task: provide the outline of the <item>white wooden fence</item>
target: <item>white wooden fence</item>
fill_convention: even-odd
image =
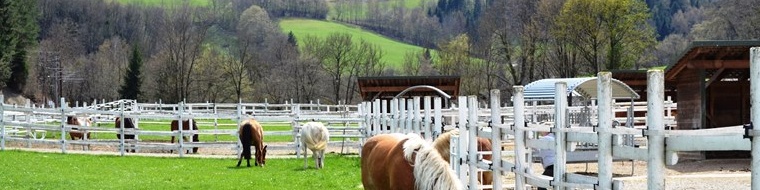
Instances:
[[[229,104],[196,103],[192,104],[145,104],[127,100],[120,100],[99,105],[78,107],[42,108],[31,106],[20,107],[13,105],[4,105],[0,107],[0,148],[4,150],[6,141],[14,141],[25,142],[29,148],[34,143],[59,145],[64,154],[71,145],[98,145],[116,147],[123,156],[127,149],[148,149],[175,150],[181,158],[185,151],[194,148],[227,148],[240,152],[240,144],[236,141],[219,141],[218,136],[232,136],[237,140],[237,128],[240,120],[251,116],[264,123],[284,123],[293,126],[292,131],[265,131],[265,135],[293,135],[294,141],[283,146],[269,146],[269,150],[286,149],[299,153],[299,123],[305,121],[317,121],[326,122],[335,141],[329,142],[333,146],[352,147],[359,148],[360,144],[353,139],[363,136],[356,111],[356,106],[348,105],[292,104],[245,103]],[[93,126],[87,127],[66,125],[66,116],[89,116],[97,123],[113,123],[115,117],[132,118],[139,129],[109,128]],[[97,139],[69,140],[65,138],[73,128],[94,133],[136,135],[136,140]],[[186,142],[180,137],[177,144],[140,141],[140,135],[154,135],[170,137],[191,136],[196,134],[215,136],[212,142]],[[178,131],[170,132],[168,120],[197,119],[200,130],[183,130],[181,121]],[[166,124],[166,130],[147,130],[139,128],[140,123]],[[45,139],[45,133],[60,133],[60,139]],[[237,121],[237,124],[223,124],[218,122],[225,119]],[[226,130],[218,127],[228,125]]]

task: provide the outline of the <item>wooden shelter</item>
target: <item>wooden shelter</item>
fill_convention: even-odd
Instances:
[[[689,46],[678,60],[666,69],[665,77],[666,83],[674,84],[677,88],[678,112],[677,121],[678,129],[702,129],[741,125],[750,122],[750,101],[749,62],[750,48],[760,46],[760,41],[695,41]],[[713,152],[706,152],[706,158],[728,157],[741,157],[748,156],[748,154],[729,154]]]
[[[635,101],[647,102],[647,92],[646,94],[647,86],[647,70],[611,70],[612,78],[620,81],[624,83],[630,87],[634,92],[638,94],[640,98]],[[677,97],[676,90],[674,85],[670,83],[665,83],[665,98],[666,100],[669,96],[673,102],[677,101]]]
[[[370,101],[374,99],[384,99],[388,100],[392,99],[403,91],[411,87],[420,86],[429,86],[434,88],[423,87],[410,89],[399,97],[426,96],[442,96],[441,92],[451,96],[451,100],[454,100],[459,95],[460,77],[458,76],[384,76],[382,77],[358,77],[358,83],[361,96],[364,101]],[[439,89],[441,91],[437,91],[435,88]]]

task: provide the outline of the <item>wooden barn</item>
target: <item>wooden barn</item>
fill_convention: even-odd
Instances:
[[[455,100],[459,94],[460,78],[459,76],[384,76],[382,77],[362,77],[358,78],[358,84],[363,101],[370,101],[376,99],[381,99],[390,100],[397,96],[408,98],[415,96],[439,96],[443,97],[445,95],[451,96],[451,99],[444,98],[444,102]],[[404,90],[408,90],[402,94],[401,94]]]
[[[646,91],[647,87],[647,70],[611,70],[612,78],[613,78],[622,82],[629,86],[640,98],[635,101],[643,102],[647,101],[647,95]],[[666,101],[669,96],[673,102],[677,101],[677,97],[676,92],[675,85],[666,82],[665,87],[665,95]]]
[[[750,48],[760,46],[760,41],[695,41],[688,47],[677,61],[669,66],[665,72],[666,84],[675,85],[677,92],[678,114],[677,119],[678,129],[703,129],[742,125],[750,122],[750,103],[749,60]],[[726,157],[724,153],[708,152],[705,156],[709,158]]]

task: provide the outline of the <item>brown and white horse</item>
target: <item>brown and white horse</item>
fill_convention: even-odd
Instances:
[[[198,127],[196,121],[192,119],[188,119],[190,120],[183,120],[182,125],[182,130],[184,131],[191,130],[191,123],[192,125],[192,130],[198,130]],[[180,130],[179,129],[179,121],[174,119],[171,123],[171,130],[172,132]],[[199,142],[198,135],[199,134],[193,134],[192,138],[192,142]],[[192,153],[197,153],[198,151],[198,147],[194,147],[192,151]],[[171,143],[174,143],[175,140],[175,136],[171,136]],[[183,140],[187,143],[187,137],[183,136],[182,135]]]
[[[78,117],[68,116],[67,119],[67,125],[73,125],[85,127],[89,127],[92,126],[92,122],[91,118],[87,117]],[[82,139],[80,140],[85,140],[90,139],[90,134],[91,133],[86,130],[81,130],[78,128],[72,127],[72,128],[69,132],[69,133],[71,140]],[[83,145],[83,150],[85,146],[89,148],[89,145]]]
[[[322,123],[318,122],[306,122],[302,127],[300,131],[300,138],[301,144],[304,154],[304,169],[308,168],[307,167],[307,148],[311,150],[313,154],[315,161],[316,169],[320,169],[324,167],[324,156],[325,150],[329,141],[329,132],[327,128]]]
[[[238,160],[237,167],[239,167],[243,158],[245,158],[247,162],[247,166],[250,167],[251,151],[251,146],[253,145],[255,149],[255,165],[258,166],[264,167],[266,162],[266,158],[267,146],[263,144],[263,130],[261,125],[254,119],[248,119],[250,120],[243,121],[238,132],[240,141],[242,145],[243,150]]]
[[[457,189],[462,189],[464,188],[454,172],[450,167],[449,163],[443,159],[438,151],[426,141],[416,134],[403,134],[395,133],[393,134],[381,134],[369,138],[363,147],[361,154],[361,162],[362,180],[364,188],[369,190],[380,189],[416,189],[420,190]]]
[[[445,132],[435,139],[433,145],[447,162],[450,161],[450,140],[452,135],[459,135],[459,130],[451,130],[446,132]],[[490,139],[477,137],[477,151],[492,151],[492,144]],[[487,171],[488,172],[478,172],[478,178],[482,185],[491,185],[493,180],[493,176],[491,172]],[[492,157],[492,154],[484,154],[483,159],[491,161]]]

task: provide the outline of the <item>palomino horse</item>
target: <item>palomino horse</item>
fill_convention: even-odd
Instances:
[[[185,130],[190,130],[190,125],[192,122],[192,130],[198,130],[198,127],[196,121],[192,119],[188,119],[190,120],[183,120],[182,125],[182,129]],[[171,123],[171,131],[173,132],[179,130],[179,121],[174,119]],[[192,137],[192,141],[195,142],[199,142],[198,135],[199,134],[194,134]],[[198,149],[198,147],[194,147],[192,151],[192,153],[197,153]],[[175,140],[175,136],[171,136],[171,143],[174,143]],[[187,141],[187,137],[183,136],[184,141]]]
[[[91,118],[87,117],[78,117],[68,116],[67,119],[67,124],[69,125],[73,125],[87,127],[92,126],[92,122]],[[82,140],[89,139],[90,139],[90,132],[89,132],[85,130],[80,130],[77,128],[72,127],[71,131],[69,133],[71,140],[82,139]],[[89,149],[89,145],[83,145],[83,149],[88,146]]]
[[[463,189],[463,186],[448,163],[441,156],[429,143],[416,134],[403,134],[396,133],[392,134],[380,134],[369,138],[363,147],[361,154],[361,162],[362,180],[364,188],[368,190],[381,189],[415,189],[421,190],[456,189]]]
[[[249,119],[242,123],[238,132],[239,136],[243,149],[238,161],[237,167],[239,167],[243,158],[245,158],[247,162],[247,166],[250,167],[251,151],[251,145],[253,145],[256,150],[255,155],[255,165],[263,167],[265,166],[266,158],[267,146],[263,144],[263,130],[261,126],[257,121],[253,119]]]
[[[306,122],[302,127],[300,133],[300,139],[304,154],[304,169],[308,168],[307,167],[307,148],[313,152],[313,156],[315,160],[316,169],[320,169],[324,167],[324,153],[328,143],[329,139],[329,131],[322,123],[318,122]]]
[[[123,122],[124,122],[124,128],[127,129],[132,128],[132,129],[136,128],[131,118],[125,118]],[[117,117],[115,120],[115,128],[120,129],[121,127],[121,118]],[[123,134],[125,140],[130,139],[135,139],[135,135],[131,135]],[[127,152],[135,152],[135,149],[133,148],[126,148]],[[122,136],[122,134],[116,134],[117,139],[121,140]]]
[[[459,130],[450,130],[440,135],[433,143],[433,145],[447,162],[450,160],[450,140],[452,135],[459,135]],[[492,144],[490,139],[477,137],[477,151],[492,151]],[[479,176],[478,178],[482,185],[491,185],[493,180],[493,176],[491,172],[478,172]],[[484,154],[482,159],[489,160],[493,159],[491,154]]]

